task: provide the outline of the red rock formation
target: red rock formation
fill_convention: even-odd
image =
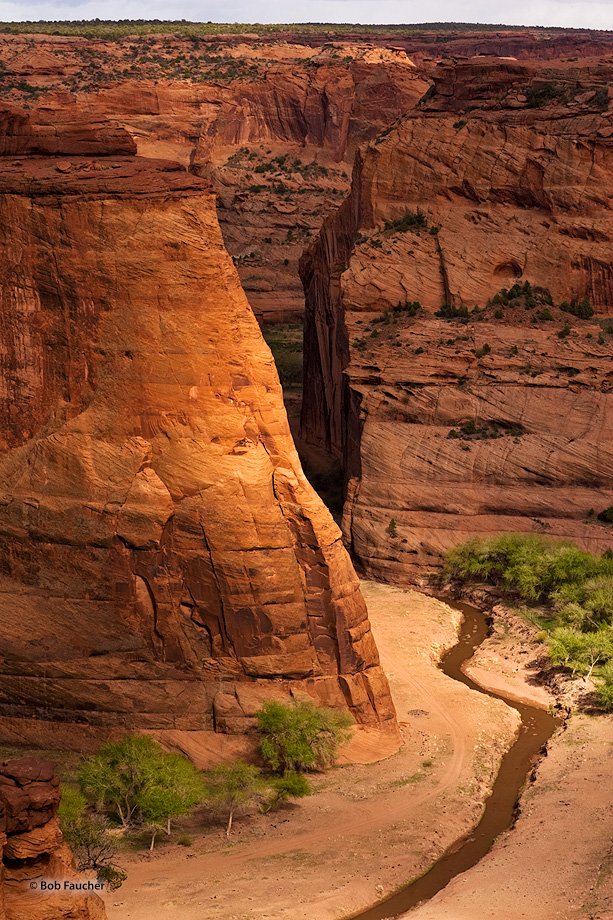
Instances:
[[[1,251],[0,370],[0,615],[1,621],[0,734],[78,745],[132,729],[244,729],[252,720],[253,701],[270,692],[306,692],[321,702],[350,707],[359,722],[395,728],[394,713],[355,575],[335,523],[304,477],[289,432],[276,370],[221,239],[210,186],[172,163],[110,153],[107,134],[99,140],[104,156],[4,157],[0,174]],[[117,154],[125,153],[126,139],[119,139]]]
[[[344,524],[346,538],[364,572],[405,581],[440,562],[443,551],[469,535],[529,530],[570,538],[600,553],[611,544],[611,532],[588,513],[611,505],[612,467],[611,343],[613,303],[612,217],[613,119],[594,107],[594,92],[546,108],[516,109],[486,108],[450,114],[439,96],[432,98],[432,110],[406,117],[391,133],[368,146],[356,163],[351,197],[326,225],[302,264],[307,302],[303,434],[343,456],[348,485]],[[550,290],[554,306],[519,298],[514,308],[487,302],[520,279]],[[564,300],[574,304],[587,297],[596,311],[594,319],[578,319],[558,307]],[[415,318],[397,307],[416,301],[422,305]],[[520,94],[516,85],[509,92],[510,105]],[[465,76],[460,71],[450,82],[460,86]],[[463,65],[470,73],[479,62]],[[450,83],[447,64],[443,86]]]
[[[473,70],[469,81],[451,91],[473,94],[482,80],[489,81],[490,96],[498,92],[494,79],[508,85],[500,63],[491,55],[507,55],[542,79],[550,79],[542,70],[549,62],[570,71],[589,62],[597,80],[602,56],[612,57],[613,33],[554,29],[404,29],[317,33],[304,26],[304,30],[265,35],[141,35],[110,41],[80,37],[0,34],[0,63],[5,65],[5,90],[13,100],[35,102],[52,125],[75,119],[74,112],[87,110],[89,119],[116,122],[130,130],[141,155],[175,159],[211,180],[219,196],[219,217],[224,239],[255,314],[266,322],[298,321],[303,315],[303,298],[296,265],[301,251],[318,230],[323,220],[347,194],[354,150],[412,108],[428,88],[431,77],[441,59],[451,61],[449,73],[455,75],[457,56],[489,56],[493,66]],[[512,59],[505,66],[509,74],[521,67]],[[274,161],[285,155],[289,156],[282,170]]]
[[[59,783],[52,764],[30,757],[25,757],[0,763],[0,920],[104,920],[106,916],[103,902],[97,893],[66,891],[41,892],[40,881],[84,881],[75,871],[71,852],[64,842],[58,823],[57,814],[60,797]]]
[[[121,125],[131,133],[141,156],[178,159],[188,169],[209,179],[218,193],[219,216],[224,239],[255,313],[268,321],[300,320],[305,306],[296,264],[303,247],[318,229],[323,218],[347,192],[355,147],[375,135],[416,103],[429,86],[403,52],[375,50],[363,44],[312,49],[284,42],[237,44],[236,38],[222,44],[168,36],[108,42],[37,36],[5,36],[0,42],[0,64],[5,63],[7,90],[14,76],[12,97],[38,105],[36,117],[52,135],[59,124],[65,131],[86,112],[90,121]]]

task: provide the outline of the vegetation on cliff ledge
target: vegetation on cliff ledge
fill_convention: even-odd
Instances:
[[[530,534],[513,534],[494,539],[473,539],[452,549],[446,556],[445,578],[467,582],[476,581],[498,586],[510,597],[537,606],[536,610],[527,611],[531,619],[542,628],[538,638],[546,642],[552,663],[567,669],[574,675],[582,675],[587,680],[593,677],[596,683],[596,699],[603,709],[613,709],[613,552],[610,548],[599,558],[568,542],[558,542]]]

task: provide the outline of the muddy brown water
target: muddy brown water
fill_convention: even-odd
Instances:
[[[510,699],[502,693],[485,690],[464,674],[462,668],[470,659],[477,648],[488,636],[490,620],[483,612],[468,604],[450,601],[445,598],[445,602],[462,613],[464,617],[457,644],[443,656],[440,666],[444,673],[472,689],[503,700],[518,711],[522,719],[518,738],[503,758],[491,792],[486,800],[483,815],[478,825],[470,832],[456,841],[427,872],[370,908],[351,916],[350,920],[386,920],[397,917],[436,895],[457,875],[471,868],[486,855],[499,835],[513,825],[520,793],[535,762],[560,721],[547,711]]]

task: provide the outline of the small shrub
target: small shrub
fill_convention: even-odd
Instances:
[[[385,230],[404,233],[410,230],[417,230],[426,227],[427,223],[425,214],[418,208],[416,212],[409,211],[403,217],[393,221],[385,221]]]
[[[100,867],[97,871],[97,880],[105,884],[112,891],[117,890],[127,878],[127,873],[119,867],[111,865],[107,865]]]
[[[598,512],[597,519],[602,522],[613,524],[613,506],[610,506],[599,513]]]
[[[262,811],[266,813],[277,808],[280,803],[287,801],[291,798],[301,798],[311,794],[311,788],[305,776],[293,770],[288,770],[280,777],[274,778],[270,784],[272,794],[262,807]]]
[[[421,305],[419,301],[414,301],[412,302],[406,301],[403,303],[399,301],[396,308],[397,311],[405,313],[411,317],[415,317],[421,309]]]
[[[392,518],[389,523],[387,527],[387,530],[390,536],[395,536],[397,532],[397,526],[396,522],[394,518]]]
[[[464,305],[458,307],[451,305],[442,305],[439,311],[437,311],[435,315],[440,318],[451,319],[457,318],[461,319],[468,320],[469,316],[468,306]]]
[[[602,86],[597,89],[594,97],[591,103],[597,108],[603,110],[608,108],[609,104],[609,92],[607,86]]]
[[[562,102],[565,98],[565,91],[563,87],[556,87],[552,82],[548,82],[541,86],[530,86],[525,91],[528,108],[540,107],[545,105],[554,101]]]
[[[107,880],[101,873],[109,872],[117,874],[117,884],[113,887],[118,888],[127,875],[114,862],[117,852],[116,842],[109,832],[105,820],[102,816],[90,817],[85,811],[87,804],[85,797],[78,791],[69,786],[62,786],[58,815],[62,834],[73,852],[79,871],[95,869],[101,882]]]
[[[268,766],[275,772],[284,773],[288,770],[303,771],[309,769],[322,769],[333,763],[340,745],[350,738],[353,720],[348,712],[318,707],[309,702],[299,702],[288,706],[276,701],[268,701],[256,714],[260,736],[259,750]]]
[[[588,299],[586,298],[578,302],[569,304],[566,300],[560,305],[560,309],[580,319],[589,319],[594,316],[594,311]]]

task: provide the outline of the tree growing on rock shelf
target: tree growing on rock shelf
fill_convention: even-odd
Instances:
[[[133,735],[125,738],[120,742],[105,744],[98,754],[86,761],[79,772],[79,784],[84,795],[101,812],[106,812],[119,821],[124,828],[143,824],[152,827],[152,849],[158,829],[163,825],[170,834],[171,818],[187,813],[206,798],[206,787],[203,777],[190,762],[180,755],[166,753],[163,748],[149,737]]]
[[[318,707],[310,702],[302,702],[286,705],[276,701],[268,701],[256,714],[261,737],[259,749],[267,765],[275,772],[300,771],[311,769],[323,769],[334,762],[339,746],[349,740],[352,733],[353,719],[348,712]]]

